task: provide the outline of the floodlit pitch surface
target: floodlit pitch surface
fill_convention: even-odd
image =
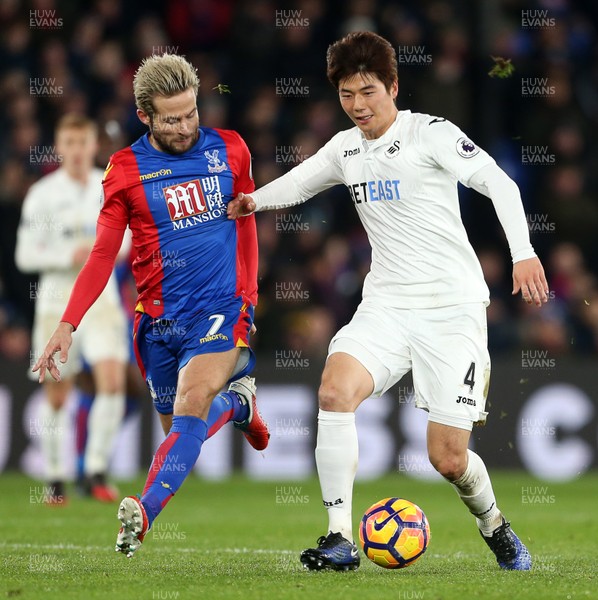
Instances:
[[[134,559],[113,552],[117,529],[116,505],[103,505],[71,494],[68,506],[61,508],[44,506],[44,485],[16,474],[0,475],[0,598],[46,599],[132,598],[136,599],[237,598],[245,600],[269,598],[309,599],[352,598],[379,600],[494,598],[541,599],[552,598],[575,599],[597,597],[598,529],[595,506],[598,495],[598,473],[565,483],[540,482],[523,473],[491,472],[500,506],[534,557],[532,572],[502,572],[480,537],[473,521],[449,484],[420,482],[398,475],[356,485],[354,503],[354,535],[363,511],[375,501],[388,496],[404,496],[422,507],[429,519],[433,538],[426,554],[414,566],[396,571],[382,570],[362,556],[362,567],[355,573],[312,573],[304,571],[298,559],[300,550],[315,544],[317,536],[324,534],[326,523],[316,479],[300,482],[255,482],[239,476],[223,482],[202,481],[192,476],[158,519]],[[119,484],[124,495],[140,491],[142,480]]]

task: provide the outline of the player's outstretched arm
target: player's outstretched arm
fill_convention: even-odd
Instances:
[[[530,242],[526,217],[517,184],[501,169],[495,163],[484,167],[475,173],[469,180],[469,185],[492,200],[495,209],[508,241],[513,261],[513,295],[521,292],[524,300],[529,304],[534,303],[539,306],[547,302],[549,288],[541,262],[537,257]]]
[[[228,203],[227,209],[228,219],[236,219],[253,213],[256,209],[256,204],[251,196],[240,192],[233,200]]]
[[[70,323],[64,322],[60,322],[47,344],[42,355],[38,359],[32,369],[33,373],[39,371],[39,382],[44,383],[46,375],[46,370],[48,370],[51,376],[57,381],[61,380],[60,373],[55,361],[54,356],[59,351],[59,360],[63,365],[68,359],[68,351],[72,343],[72,333],[74,329]]]
[[[548,301],[548,296],[549,288],[541,261],[536,257],[518,261],[513,266],[513,289],[512,294],[515,295],[521,291],[523,299],[529,304],[535,303],[539,307]]]
[[[336,157],[339,153],[337,135],[314,155],[309,157],[288,172],[256,190],[249,195],[241,193],[233,200],[229,202],[227,210],[229,219],[233,219],[250,214],[255,211],[290,208],[306,201],[317,194],[335,185],[344,183],[344,176]]]

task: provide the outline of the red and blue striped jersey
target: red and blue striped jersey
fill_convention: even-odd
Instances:
[[[246,302],[257,304],[257,234],[253,215],[235,221],[227,219],[226,206],[239,192],[248,193],[254,191],[249,150],[240,135],[233,131],[200,127],[198,142],[184,154],[172,155],[159,151],[152,146],[147,134],[128,147],[114,154],[107,166],[103,181],[104,198],[98,222],[105,226],[120,229],[130,226],[134,251],[132,267],[138,293],[137,311],[148,313],[152,317],[172,318],[184,314],[193,314],[209,307],[219,300],[242,296]]]

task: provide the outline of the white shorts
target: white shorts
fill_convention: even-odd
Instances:
[[[127,363],[129,356],[127,335],[129,335],[125,314],[120,306],[100,307],[92,306],[73,335],[68,360],[64,365],[57,361],[62,379],[72,378],[83,369],[83,359],[92,366],[103,360],[112,359]],[[33,353],[32,365],[44,350],[46,345],[61,319],[62,313],[46,313],[35,315],[32,339]],[[37,380],[40,374],[29,371],[30,379]]]
[[[431,421],[471,431],[473,424],[484,424],[487,414],[485,407],[490,375],[490,359],[487,347],[486,309],[482,303],[465,304],[429,309],[396,309],[365,301],[360,304],[352,320],[335,335],[329,346],[329,354],[344,352],[356,358],[370,373],[374,382],[374,396],[379,396],[398,382],[408,371],[412,370],[416,407],[427,410]]]

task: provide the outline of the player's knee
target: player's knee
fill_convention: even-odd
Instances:
[[[174,406],[174,414],[179,415],[195,416],[201,418],[206,418],[210,405],[219,390],[208,384],[199,386],[197,385],[190,387],[184,387],[180,389],[177,395]]]
[[[457,454],[446,452],[435,455],[431,454],[429,457],[430,462],[439,473],[445,478],[450,481],[455,481],[461,477],[465,470],[467,465],[466,458]]]
[[[102,386],[97,389],[98,393],[101,393],[110,395],[119,394],[124,391],[124,387],[121,382],[114,379],[103,380]]]
[[[319,405],[320,409],[335,412],[348,412],[354,410],[354,399],[348,390],[337,384],[331,379],[323,379],[318,392]]]

